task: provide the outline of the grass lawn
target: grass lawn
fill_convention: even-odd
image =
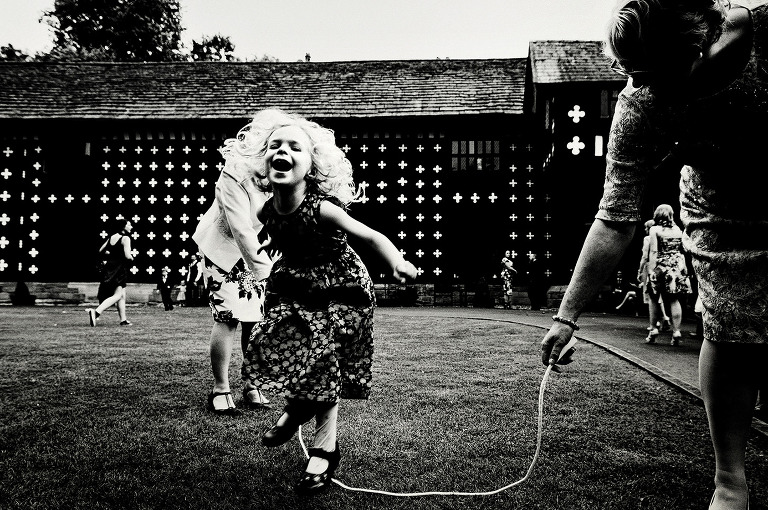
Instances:
[[[313,509],[706,509],[713,489],[713,457],[703,409],[696,401],[600,349],[581,342],[577,361],[561,374],[552,374],[545,399],[543,442],[539,461],[527,483],[493,496],[404,498],[349,492],[334,485],[325,495],[307,500],[291,491],[304,462],[297,439],[273,450],[260,447],[260,435],[279,417],[281,398],[270,411],[247,411],[238,418],[215,417],[204,410],[205,397],[212,384],[207,351],[211,321],[207,308],[178,308],[170,313],[154,307],[128,308],[132,327],[118,327],[115,311],[104,313],[97,328],[88,327],[86,312],[80,307],[0,307],[0,509],[170,508],[184,510],[246,508],[270,510]],[[523,478],[535,452],[538,390],[544,370],[539,361],[540,329],[495,321],[432,317],[427,307],[417,315],[383,307],[377,311],[374,393],[369,401],[342,401],[339,439],[343,455],[336,477],[351,486],[399,492],[438,491],[490,491]],[[768,441],[757,435],[750,440],[747,466],[752,484],[752,510],[768,510]],[[239,349],[231,364],[231,380],[239,402]]]

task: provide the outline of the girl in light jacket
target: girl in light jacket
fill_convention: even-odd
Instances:
[[[260,245],[257,237],[262,226],[255,214],[269,197],[258,185],[257,179],[247,162],[241,159],[236,162],[227,157],[227,144],[237,143],[237,139],[229,139],[221,150],[227,161],[215,185],[215,201],[202,218],[193,236],[204,261],[203,272],[214,322],[210,339],[210,353],[214,384],[208,396],[208,409],[216,414],[234,415],[239,413],[234,403],[229,386],[229,368],[233,342],[238,324],[241,324],[241,349],[246,345],[255,322],[263,319],[264,305],[264,280],[269,274],[272,262],[266,252],[258,252]],[[267,397],[247,382],[242,391],[244,406],[252,408],[269,407]]]

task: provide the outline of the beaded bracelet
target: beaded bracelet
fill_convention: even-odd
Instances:
[[[568,319],[564,317],[556,315],[552,316],[553,321],[562,323],[570,327],[575,331],[579,330],[580,328],[579,327],[574,320]]]

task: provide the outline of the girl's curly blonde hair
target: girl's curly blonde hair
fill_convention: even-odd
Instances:
[[[359,200],[362,194],[355,185],[352,177],[353,169],[345,154],[336,144],[333,131],[303,117],[276,109],[265,109],[257,113],[251,122],[241,129],[235,138],[227,139],[219,150],[227,161],[252,173],[261,179],[262,186],[269,191],[270,185],[266,180],[267,164],[264,158],[270,136],[277,129],[288,126],[297,126],[307,134],[312,144],[310,151],[313,166],[305,178],[308,182],[310,190],[326,195],[335,197],[345,205]]]

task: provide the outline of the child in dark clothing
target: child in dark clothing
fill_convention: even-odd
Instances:
[[[157,285],[157,288],[160,292],[163,304],[166,311],[173,310],[174,306],[171,294],[174,286],[170,279],[169,274],[170,272],[168,268],[163,268],[160,279]]]

